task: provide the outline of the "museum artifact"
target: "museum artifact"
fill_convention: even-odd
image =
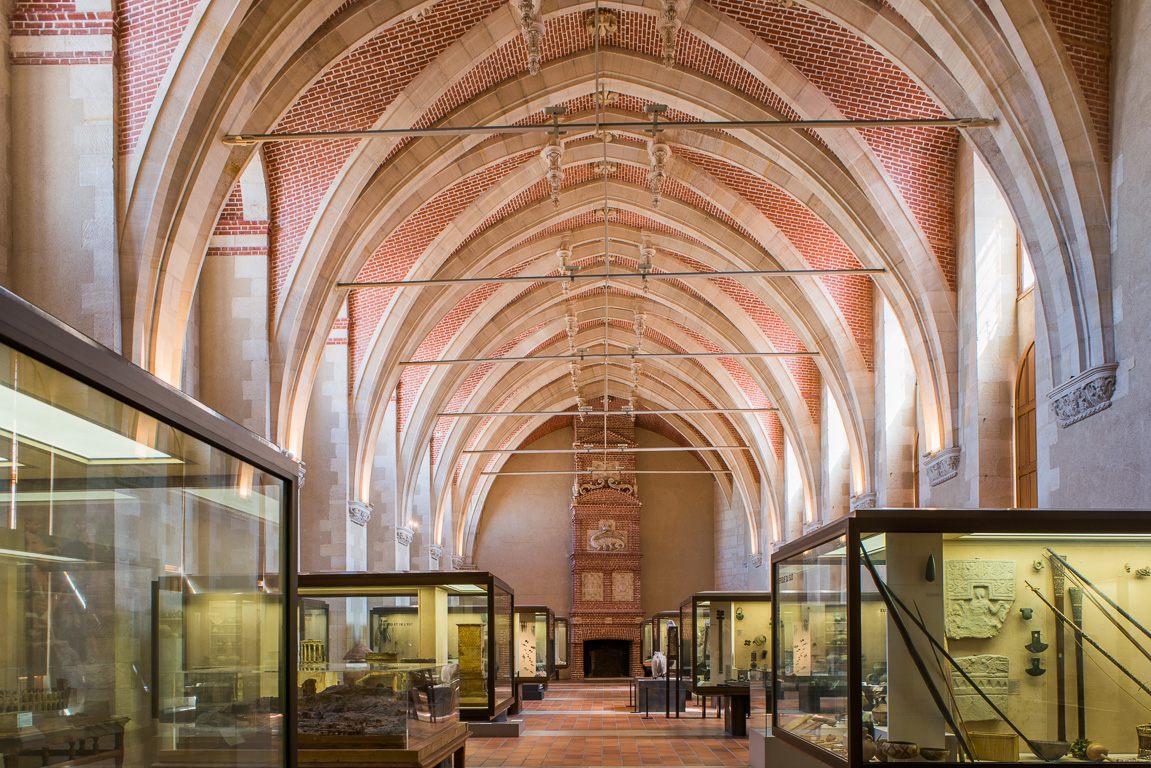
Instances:
[[[1050,646],[1042,641],[1041,636],[1041,631],[1031,631],[1031,642],[1025,646],[1025,649],[1033,653],[1040,653],[1044,651]]]

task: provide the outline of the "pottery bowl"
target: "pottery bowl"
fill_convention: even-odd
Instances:
[[[914,758],[919,755],[919,748],[917,744],[913,742],[899,741],[885,741],[877,748],[891,760],[909,760]]]
[[[1070,742],[1064,741],[1036,741],[1032,740],[1032,751],[1036,756],[1046,761],[1053,761],[1065,755],[1071,747]]]
[[[929,762],[939,762],[945,760],[950,753],[950,750],[943,748],[937,748],[919,747],[919,756]]]

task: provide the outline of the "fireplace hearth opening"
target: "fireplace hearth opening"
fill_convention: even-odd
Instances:
[[[630,641],[610,639],[585,640],[583,648],[584,678],[620,678],[629,676],[630,656]]]

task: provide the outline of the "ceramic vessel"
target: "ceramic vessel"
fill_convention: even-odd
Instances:
[[[919,756],[919,748],[917,744],[913,742],[899,741],[889,741],[883,741],[882,745],[878,745],[878,749],[891,760],[909,760]]]
[[[886,727],[887,723],[888,710],[886,701],[875,706],[871,714],[873,724]]]
[[[1067,753],[1071,746],[1070,742],[1064,741],[1036,741],[1032,740],[1032,751],[1036,756],[1046,761],[1053,761],[1063,756]]]
[[[929,762],[939,762],[945,760],[949,754],[949,750],[945,748],[939,748],[919,747],[919,756]]]

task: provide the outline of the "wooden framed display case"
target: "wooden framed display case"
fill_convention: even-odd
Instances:
[[[294,595],[298,463],[270,444],[0,288],[0,454],[8,472],[5,522],[0,525],[0,613],[5,619],[0,664],[0,755],[7,766],[77,764],[108,760],[136,766],[173,764],[288,766],[295,749],[295,702],[286,695],[297,651]]]
[[[876,759],[877,752],[887,758],[1006,763],[1109,758],[1146,764],[1151,761],[1151,691],[1147,665],[1151,618],[1151,517],[1145,511],[892,509],[858,511],[781,547],[772,557],[776,633],[773,673],[776,680],[772,735],[830,765],[858,765]]]
[[[680,611],[662,611],[645,620],[645,629],[644,636],[647,637],[648,631],[647,627],[650,626],[651,638],[651,648],[646,651],[645,666],[650,670],[651,656],[654,651],[662,651],[666,656],[668,652],[668,632],[667,621],[671,619],[678,627],[680,620]],[[670,671],[673,675],[677,675],[679,664],[678,657],[673,655],[668,662]]]
[[[570,626],[568,617],[557,617],[555,619],[554,666],[556,671],[569,669],[570,647]]]
[[[516,666],[515,681],[518,686],[538,686],[534,691],[546,689],[555,669],[555,617],[553,611],[545,606],[517,606],[515,608],[515,632]]]
[[[458,698],[459,720],[489,720],[509,710],[514,704],[513,594],[509,586],[489,573],[472,571],[432,572],[390,573],[329,573],[301,574],[298,578],[299,599],[326,603],[328,611],[329,663],[388,665],[394,671],[453,666],[458,667]],[[314,671],[301,665],[298,674],[302,682]]]

